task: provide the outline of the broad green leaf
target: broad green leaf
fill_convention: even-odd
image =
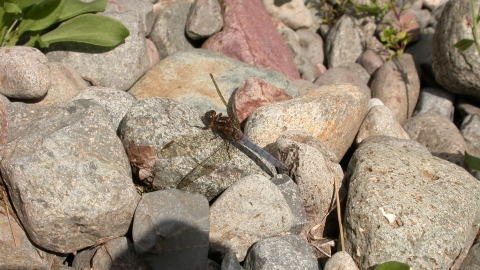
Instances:
[[[40,3],[45,0],[22,0],[24,1],[20,1],[19,6],[23,11],[26,8],[36,4]]]
[[[4,5],[4,9],[6,13],[17,14],[21,14],[22,12],[22,10],[16,4],[12,3],[5,3]]]
[[[480,158],[476,157],[471,155],[466,152],[465,153],[465,161],[468,167],[474,170],[479,171],[480,171]]]
[[[452,45],[455,47],[461,50],[461,51],[465,51],[466,50],[475,43],[475,41],[470,39],[463,39]]]
[[[381,264],[374,268],[376,269],[373,270],[408,270],[410,269],[409,265],[399,262],[393,261],[389,261],[391,262],[386,262]]]
[[[82,2],[78,0],[68,0],[65,4],[62,12],[60,16],[58,17],[57,22],[63,21],[81,14],[95,12],[100,12],[104,11],[108,3],[108,0],[95,0],[91,2]]]
[[[61,13],[65,0],[46,0],[41,3],[36,4],[28,10],[19,26],[18,31],[20,35],[28,31],[37,31],[45,29],[49,27],[56,22],[57,18]]]
[[[378,6],[374,6],[360,5],[355,5],[355,10],[358,12],[364,12],[376,15],[380,14],[382,12],[382,8]]]
[[[399,41],[400,40],[401,40],[405,38],[407,34],[407,32],[405,31],[401,31],[396,35]]]
[[[48,46],[53,43],[62,42],[74,42],[85,43],[105,47],[112,47],[119,44],[130,34],[128,29],[123,24],[116,20],[108,17],[94,14],[83,14],[69,20],[60,25],[59,27],[41,36],[42,41]]]

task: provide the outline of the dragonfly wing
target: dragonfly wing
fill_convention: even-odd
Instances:
[[[211,131],[205,130],[196,135],[182,137],[174,140],[168,143],[159,151],[156,165],[157,169],[157,176],[155,180],[155,185],[161,189],[170,188],[175,188],[182,179],[200,163],[212,155],[212,154],[219,146],[223,145],[223,140],[215,138]],[[221,158],[217,158],[218,165],[222,164]]]

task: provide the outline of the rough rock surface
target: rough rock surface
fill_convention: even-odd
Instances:
[[[69,253],[125,234],[128,229],[134,210],[139,199],[131,180],[131,171],[125,152],[112,124],[102,108],[95,101],[79,100],[52,106],[35,106],[18,103],[9,106],[9,139],[0,168],[19,218],[31,240],[44,249],[62,253]]]
[[[346,251],[353,256],[360,269],[366,269],[377,264],[393,260],[407,263],[414,269],[448,269],[462,252],[470,247],[479,228],[478,224],[480,200],[478,195],[480,191],[480,183],[463,169],[449,162],[433,156],[424,150],[419,151],[414,142],[391,138],[383,141],[366,140],[357,150],[350,161],[348,168],[349,189],[345,214]],[[392,241],[397,244],[391,246]]]

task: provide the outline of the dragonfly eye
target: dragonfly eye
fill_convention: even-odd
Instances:
[[[209,111],[204,114],[204,119],[208,122],[212,122],[214,117],[216,116],[216,111],[212,110]]]

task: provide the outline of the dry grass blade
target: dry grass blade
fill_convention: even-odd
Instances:
[[[340,234],[340,239],[342,251],[345,251],[344,237],[343,232],[343,228],[341,214],[340,201],[339,194],[339,190],[338,186],[337,177],[334,177],[334,185],[337,208],[337,214],[339,226]]]
[[[6,194],[4,189],[2,189],[2,193],[3,199],[5,205],[5,209],[6,211],[7,217],[11,231],[11,232],[15,247],[19,247],[18,246],[15,235],[13,231],[13,229],[10,217],[8,204],[6,200]]]

